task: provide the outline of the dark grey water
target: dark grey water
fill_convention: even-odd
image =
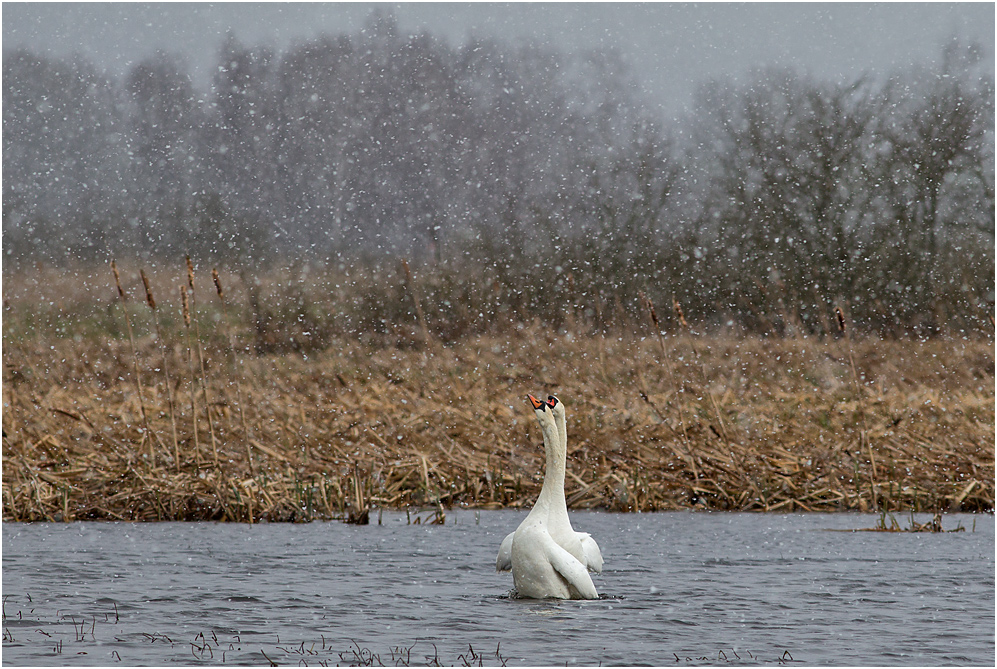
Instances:
[[[398,663],[576,665],[775,663],[882,665],[995,664],[994,516],[945,516],[944,527],[966,526],[965,533],[899,534],[824,531],[875,526],[877,515],[779,515],[683,513],[642,514],[572,513],[575,528],[593,533],[602,547],[607,569],[594,580],[604,599],[586,602],[510,600],[511,575],[494,573],[494,560],[501,537],[515,528],[526,512],[490,512],[450,511],[445,526],[407,525],[405,514],[384,513],[384,524],[358,527],[335,523],[261,525],[152,523],[3,524],[3,664],[11,665],[268,664],[353,664],[375,660],[391,667]]]

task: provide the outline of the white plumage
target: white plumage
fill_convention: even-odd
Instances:
[[[549,403],[529,396],[543,433],[547,464],[543,486],[533,509],[516,531],[506,536],[500,547],[496,562],[497,571],[512,570],[516,590],[519,597],[589,599],[598,598],[598,593],[587,570],[602,571],[602,558],[597,543],[586,533],[575,532],[570,526],[564,494],[564,482],[566,458],[566,431],[563,405],[551,395]]]

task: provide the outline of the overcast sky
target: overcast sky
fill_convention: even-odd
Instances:
[[[605,45],[623,49],[650,101],[660,105],[666,115],[679,114],[700,82],[766,65],[788,65],[823,78],[849,81],[864,73],[882,74],[915,63],[928,64],[940,55],[942,45],[953,36],[983,44],[991,72],[994,60],[995,11],[993,3],[922,3],[844,4],[840,3],[650,4],[543,3],[385,4],[394,12],[403,31],[427,30],[458,45],[470,35],[539,40],[567,50]],[[217,49],[229,29],[244,43],[251,46],[266,44],[281,50],[296,42],[322,34],[357,31],[375,5],[346,3],[183,3],[137,4],[7,3],[2,4],[3,50],[22,46],[56,55],[81,54],[113,75],[122,75],[133,63],[159,48],[185,57],[199,85],[206,86]]]

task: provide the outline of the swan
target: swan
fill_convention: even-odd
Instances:
[[[528,395],[542,430],[547,462],[544,484],[533,509],[513,535],[509,552],[515,588],[518,596],[528,598],[597,599],[598,593],[584,564],[554,540],[549,530],[550,511],[557,498],[555,491],[559,490],[563,500],[563,466],[557,466],[565,459],[551,405]]]
[[[590,571],[600,573],[604,562],[598,545],[588,533],[574,531],[569,520],[564,492],[564,478],[566,466],[566,425],[564,404],[556,397],[550,394],[547,404],[551,407],[557,429],[558,447],[557,457],[552,466],[549,451],[547,469],[545,474],[544,489],[549,487],[548,530],[553,539],[586,567]],[[496,562],[496,571],[507,571],[512,569],[512,548],[515,532],[511,532],[502,540]]]
[[[548,405],[552,407],[552,413],[556,424],[560,446],[560,481],[556,488],[556,498],[550,509],[548,520],[551,534],[556,541],[584,564],[590,572],[602,573],[603,559],[598,545],[588,532],[574,532],[568,516],[564,491],[564,477],[567,445],[566,432],[566,421],[564,404],[555,396],[548,395]]]

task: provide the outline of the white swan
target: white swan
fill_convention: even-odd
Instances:
[[[562,449],[552,407],[545,402],[529,396],[542,430],[547,462],[544,484],[533,509],[513,535],[509,550],[515,588],[519,597],[533,598],[592,599],[598,598],[598,593],[584,564],[554,540],[549,530],[549,515],[556,498],[555,490],[559,490],[563,499],[563,465],[559,467],[565,456]],[[500,549],[499,562],[503,558]]]
[[[566,469],[566,451],[567,447],[565,410],[564,405],[557,397],[549,395],[547,404],[552,407],[560,444],[560,482],[557,486],[555,500],[550,509],[548,520],[551,534],[556,541],[584,564],[590,572],[602,573],[603,559],[598,545],[589,533],[574,531],[569,520],[564,492],[564,473]]]
[[[600,573],[603,565],[601,552],[595,540],[587,533],[574,531],[569,520],[564,492],[564,480],[566,465],[566,425],[564,404],[552,394],[548,399],[548,405],[553,408],[553,415],[557,429],[559,446],[557,456],[552,467],[550,461],[550,454],[548,450],[548,465],[545,473],[544,490],[549,487],[548,530],[554,541],[570,553],[590,571]],[[496,571],[507,571],[512,569],[512,548],[515,532],[511,532],[504,539],[500,546],[496,562]]]

